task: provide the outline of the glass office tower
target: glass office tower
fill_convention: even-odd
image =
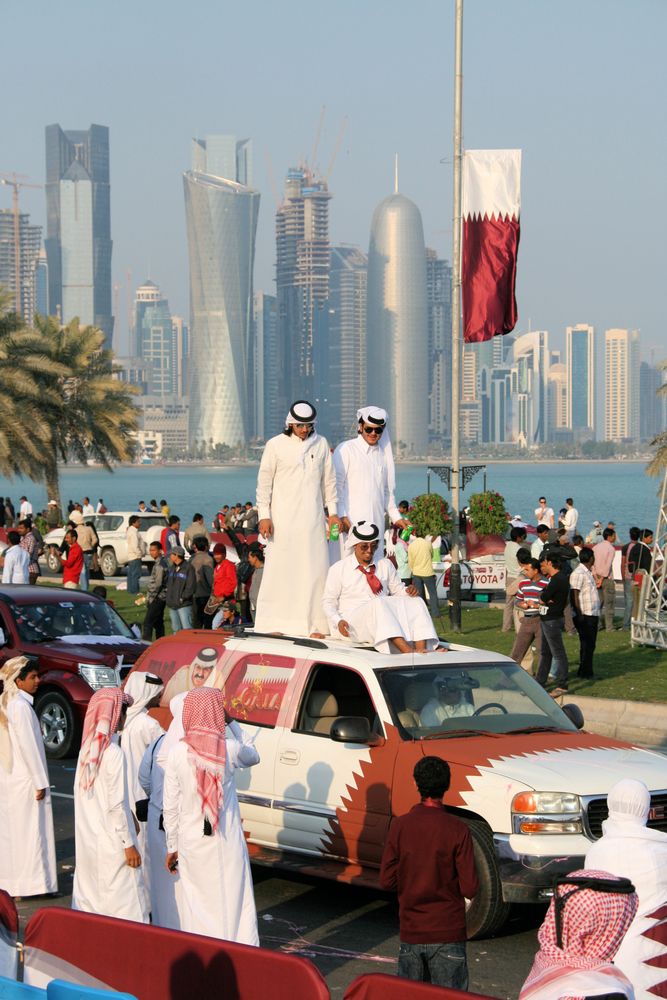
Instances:
[[[63,130],[57,123],[46,127],[46,177],[47,237],[45,242],[48,264],[50,313],[58,314],[65,324],[76,316],[83,325],[94,325],[106,334],[106,346],[111,347],[113,331],[112,300],[109,153],[109,130],[106,126],[93,125],[87,130]]]
[[[210,449],[219,444],[243,448],[249,440],[251,427],[248,386],[253,368],[251,339],[254,250],[260,195],[250,187],[251,146],[249,141],[227,136],[208,136],[193,141],[193,168],[184,174],[184,184],[190,268],[190,384],[189,435],[190,447]]]

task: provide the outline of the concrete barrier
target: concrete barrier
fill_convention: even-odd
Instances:
[[[559,704],[576,703],[584,714],[585,728],[589,731],[628,742],[667,751],[667,705],[581,696],[574,694],[567,694],[558,699]]]

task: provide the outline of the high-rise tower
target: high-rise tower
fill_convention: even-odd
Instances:
[[[111,346],[113,331],[111,265],[112,246],[110,220],[109,133],[106,126],[92,125],[88,130],[64,131],[58,124],[46,127],[46,177],[47,237],[45,244],[48,262],[50,312],[59,315],[65,323],[77,315],[83,324],[96,326],[105,333],[107,346]]]
[[[176,341],[168,302],[163,296],[158,286],[152,280],[147,280],[144,285],[138,288],[135,296],[134,354],[146,362],[149,373],[148,384],[148,393],[152,395],[169,396],[178,394],[178,366]]]
[[[372,219],[368,261],[367,348],[367,370],[368,402],[386,408],[390,415],[392,439],[399,454],[426,455],[428,441],[429,409],[428,336],[426,258],[422,220],[418,207],[405,196],[395,193],[378,204]]]
[[[40,255],[42,231],[40,226],[30,224],[29,214],[20,213],[19,218],[19,258],[20,280],[20,301],[21,315],[28,325],[32,325],[37,306],[37,269]],[[10,210],[0,210],[0,285],[11,292],[13,302],[16,291],[16,259],[15,224],[14,213]]]
[[[322,388],[327,382],[326,361],[328,337],[326,303],[329,292],[330,260],[329,227],[329,201],[331,197],[326,181],[316,176],[309,167],[289,168],[286,176],[283,201],[276,212],[276,269],[278,338],[282,354],[280,366],[284,373],[280,404],[285,413],[294,398],[314,399],[322,394]]]
[[[252,368],[252,283],[256,232],[260,195],[251,186],[252,147],[250,140],[237,141],[234,136],[213,135],[193,140],[193,168],[184,174],[185,203],[189,253],[191,317],[189,351],[189,445],[209,448],[219,443],[234,447],[245,446],[251,436],[248,389]]]
[[[567,417],[567,425],[576,435],[589,430],[591,436],[595,429],[595,337],[593,325],[579,324],[575,326],[566,328]]]
[[[614,441],[638,441],[640,436],[640,336],[638,330],[616,329],[607,329],[605,335],[605,440]]]

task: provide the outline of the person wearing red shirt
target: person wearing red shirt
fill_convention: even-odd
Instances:
[[[79,582],[84,563],[83,551],[77,540],[78,536],[76,530],[72,529],[65,534],[65,541],[68,546],[68,551],[67,556],[61,556],[61,561],[63,565],[63,586],[68,589],[79,589]]]
[[[466,939],[465,900],[473,898],[480,887],[474,860],[472,836],[466,824],[446,811],[443,800],[450,783],[450,766],[439,757],[427,756],[416,762],[413,775],[421,800],[410,812],[392,820],[382,859],[380,877],[382,889],[398,892],[400,935],[398,975],[412,980],[429,982],[438,986],[461,990],[468,989]]]
[[[213,596],[222,600],[228,599],[234,597],[237,585],[236,570],[234,564],[226,558],[226,549],[225,545],[221,543],[217,543],[213,548],[212,552],[215,564],[213,579]]]

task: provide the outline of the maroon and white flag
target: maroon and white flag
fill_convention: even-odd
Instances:
[[[463,318],[463,338],[466,343],[485,341],[513,330],[518,317],[515,293],[517,258],[520,233],[520,184],[521,150],[466,150],[463,159],[462,216],[462,259],[461,263]]]

